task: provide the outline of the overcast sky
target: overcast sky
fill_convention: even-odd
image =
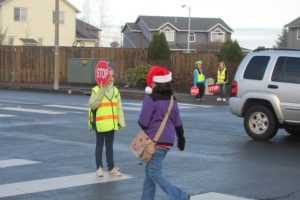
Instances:
[[[220,18],[224,20],[234,31],[232,38],[237,40],[243,47],[252,49],[261,46],[272,47],[281,31],[283,26],[300,16],[300,0],[212,0],[68,0],[83,13],[77,15],[80,19],[86,14],[85,10],[89,11],[88,19],[89,23],[98,26],[103,25],[103,31],[110,29],[120,30],[120,27],[127,22],[134,22],[139,15],[164,16],[173,16],[188,17],[189,12],[187,8],[182,8],[182,5],[188,5],[191,9],[191,17]]]

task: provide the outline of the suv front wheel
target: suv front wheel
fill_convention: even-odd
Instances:
[[[259,140],[264,141],[274,137],[278,130],[278,126],[277,121],[272,111],[266,107],[259,105],[254,105],[247,110],[245,114],[244,121],[244,127],[248,135],[255,140]]]

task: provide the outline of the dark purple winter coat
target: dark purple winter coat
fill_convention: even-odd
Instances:
[[[139,119],[139,123],[141,127],[145,130],[146,134],[152,139],[154,138],[165,115],[168,109],[170,102],[170,95],[166,95],[155,93],[156,94],[146,95],[143,101],[142,108]],[[174,103],[170,115],[163,132],[158,141],[157,144],[160,144],[173,146],[175,138],[176,132],[181,131],[181,129],[183,133],[182,125],[182,121],[179,112],[178,104],[176,99],[174,97]]]

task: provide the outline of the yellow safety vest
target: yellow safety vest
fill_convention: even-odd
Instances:
[[[197,78],[197,82],[202,82],[206,79],[205,78],[203,73],[200,74],[197,69],[195,70],[198,76]]]
[[[222,71],[218,70],[217,79],[217,83],[227,83],[227,80],[225,80],[225,74],[226,68],[222,68],[224,69]]]
[[[99,105],[97,109],[93,110],[89,109],[89,126],[90,130],[94,129],[98,132],[104,132],[114,130],[119,130],[118,125],[118,120],[119,116],[118,109],[118,100],[119,92],[118,90],[115,86],[113,94],[112,99],[110,99],[106,96],[104,95],[100,104]],[[92,89],[96,94],[98,92],[99,88],[100,87],[96,86]]]

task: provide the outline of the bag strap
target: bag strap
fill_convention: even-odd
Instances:
[[[157,142],[161,135],[164,129],[169,116],[170,115],[174,100],[173,97],[173,95],[171,95],[171,98],[169,106],[167,111],[159,128],[153,140],[154,143],[158,143]]]

